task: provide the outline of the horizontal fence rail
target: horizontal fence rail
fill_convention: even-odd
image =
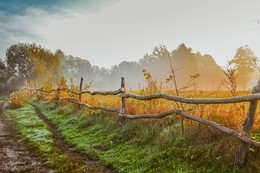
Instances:
[[[33,89],[29,89],[29,88],[26,90],[30,90],[41,91],[46,93],[50,93],[60,91],[68,91],[75,94],[83,94],[87,93],[93,95],[117,95],[121,93],[122,91],[123,90],[119,89],[115,91],[91,91],[87,90],[80,92],[69,89],[68,88],[64,89],[53,89],[48,91],[43,89],[44,88]]]
[[[113,91],[90,91],[88,90],[82,91],[82,86],[83,78],[81,78],[80,85],[80,91],[77,91],[66,88],[61,88],[53,89],[49,91],[44,90],[43,87],[37,89],[33,88],[33,90],[40,92],[47,93],[57,92],[57,100],[62,100],[70,102],[90,109],[106,111],[118,113],[122,117],[128,119],[156,118],[163,118],[170,115],[177,115],[203,124],[216,129],[222,132],[234,137],[238,139],[242,142],[237,153],[235,159],[236,165],[240,165],[244,163],[245,159],[245,155],[248,149],[248,146],[252,146],[260,148],[260,142],[250,138],[250,131],[253,125],[255,113],[256,111],[258,100],[260,100],[260,79],[257,85],[253,89],[251,94],[243,96],[232,97],[226,98],[188,98],[170,95],[162,93],[153,94],[147,95],[139,95],[131,93],[125,93],[125,82],[123,77],[121,80],[121,88],[117,90]],[[126,113],[126,98],[131,98],[139,100],[165,99],[171,101],[179,102],[189,104],[227,104],[245,102],[250,102],[250,104],[246,119],[243,125],[243,130],[241,134],[221,124],[201,118],[195,116],[184,112],[180,110],[171,110],[157,114],[152,114],[132,115]],[[81,97],[82,94],[99,95],[119,95],[121,98],[121,108],[116,108],[101,106],[93,106],[82,102]],[[79,99],[71,97],[63,98],[60,97],[60,91],[65,91],[70,92],[79,96]]]
[[[183,111],[179,110],[169,110],[171,111],[167,111],[160,114],[152,114],[134,115],[127,114],[123,115],[121,114],[119,115],[126,117],[124,118],[132,119],[151,118],[163,118],[169,115],[175,114],[185,118],[199,122],[206,125],[214,128],[220,131],[237,138],[244,142],[256,147],[260,147],[260,142],[256,141],[250,137],[241,135],[235,131],[224,126],[224,125],[213,122],[202,118],[196,117],[190,114],[184,113]]]
[[[139,100],[144,100],[161,99],[159,98],[163,99],[180,102],[190,104],[226,104],[243,102],[247,102],[256,100],[260,100],[260,94],[252,94],[244,96],[231,97],[227,98],[204,98],[200,99],[196,98],[187,98],[165,94],[157,93],[159,94],[141,95],[140,95],[129,93],[125,94],[121,94],[120,96],[126,98],[133,98]]]
[[[106,111],[120,113],[121,111],[121,109],[119,108],[113,108],[101,106],[92,106],[88,104],[80,102],[76,99],[74,98],[61,98],[58,100],[64,100],[80,105],[87,107],[89,109],[93,109]]]
[[[123,90],[119,89],[115,91],[90,91],[86,90],[86,91],[79,92],[69,89],[66,90],[75,94],[79,94],[77,95],[82,94],[83,94],[87,93],[93,95],[117,95],[121,93],[122,91]]]

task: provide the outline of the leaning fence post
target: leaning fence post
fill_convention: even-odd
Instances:
[[[80,92],[82,92],[83,78],[81,77],[80,82],[80,86],[79,90],[80,88],[79,97],[79,102],[83,101],[82,100],[82,93]],[[80,108],[80,104],[79,107],[77,108]]]
[[[242,135],[245,136],[249,136],[250,134],[250,132],[254,122],[254,119],[258,102],[258,100],[252,100],[254,101],[250,101],[250,105],[247,114],[247,116],[243,124],[243,128]],[[237,152],[235,154],[235,166],[243,166],[243,165],[245,161],[247,152],[249,147],[247,143],[243,142],[242,141],[238,148]],[[258,82],[258,83],[252,90],[252,94],[260,93],[260,78]]]
[[[122,110],[121,114],[122,112],[123,117],[125,117],[126,107],[126,103],[125,99],[126,101],[125,97],[121,97],[122,105],[121,110]],[[125,94],[125,81],[124,77],[121,77],[121,93],[124,94]]]

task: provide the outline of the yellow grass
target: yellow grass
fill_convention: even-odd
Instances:
[[[235,104],[229,104],[201,105],[183,104],[184,111],[195,116],[216,122],[224,125],[240,132],[241,132],[242,128],[242,124],[246,116],[249,105],[249,103],[237,103]],[[157,113],[161,113],[168,110],[175,109],[180,109],[180,103],[177,104],[176,102],[163,99],[156,99],[148,101],[142,101],[129,98],[126,102],[126,108],[127,114],[146,114],[151,113],[155,114]],[[97,95],[93,96],[89,94],[82,94],[82,102],[86,103],[90,105],[111,107],[120,108],[121,106],[121,98],[118,96],[103,96]],[[228,91],[185,91],[180,93],[180,96],[184,97],[195,98],[222,98],[231,96]],[[11,94],[11,102],[14,104],[25,104],[28,100],[32,99],[33,92],[26,91],[14,92],[16,93]],[[253,128],[252,132],[260,132],[260,109],[258,106]],[[143,95],[151,94],[152,92],[144,89],[139,91],[133,90],[127,92]],[[68,93],[62,90],[60,96],[64,98],[69,97],[79,98],[74,94]],[[245,95],[250,94],[250,91],[238,91],[238,95]],[[53,93],[51,94],[44,94],[43,96],[48,99],[57,95]],[[163,93],[172,94],[172,91],[164,91]],[[185,122],[188,126],[191,121],[187,120]]]

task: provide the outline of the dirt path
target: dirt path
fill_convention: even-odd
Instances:
[[[111,169],[103,167],[100,166],[96,160],[89,159],[87,156],[80,152],[73,150],[70,144],[66,141],[62,135],[62,133],[57,129],[56,125],[52,123],[52,121],[47,118],[41,111],[37,106],[32,104],[39,118],[45,122],[49,127],[52,132],[53,135],[52,136],[55,142],[55,144],[54,145],[59,148],[62,152],[75,156],[78,160],[83,161],[84,163],[87,167],[90,172],[95,173],[101,173],[99,172],[106,173],[113,173],[113,171]]]
[[[35,151],[22,141],[22,137],[11,125],[3,116],[3,111],[2,109],[4,100],[0,100],[0,173],[35,173],[48,173],[53,172],[48,166],[44,164],[42,160],[38,157],[36,156]]]

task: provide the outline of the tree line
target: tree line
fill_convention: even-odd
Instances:
[[[246,89],[253,85],[249,82],[256,82],[259,76],[258,59],[252,50],[247,46],[242,46],[237,49],[235,54],[225,67],[220,67],[211,55],[204,55],[199,52],[195,52],[183,43],[178,46],[175,50],[169,51],[165,46],[161,45],[155,47],[153,52],[145,54],[139,61],[135,62],[124,61],[117,65],[113,66],[109,69],[92,65],[88,60],[64,54],[60,49],[53,52],[41,46],[41,45],[25,43],[17,43],[9,47],[6,51],[6,57],[0,60],[0,90],[3,91],[19,89],[25,81],[34,81],[40,85],[42,85],[47,81],[51,82],[55,84],[62,76],[68,79],[72,82],[78,83],[82,76],[86,83],[91,83],[92,87],[96,89],[118,89],[120,82],[120,77],[125,77],[128,88],[135,89],[141,89],[146,85],[148,80],[158,87],[162,86],[165,88],[174,89],[173,81],[178,82],[178,89],[209,89],[211,90],[231,88],[240,89]]]

